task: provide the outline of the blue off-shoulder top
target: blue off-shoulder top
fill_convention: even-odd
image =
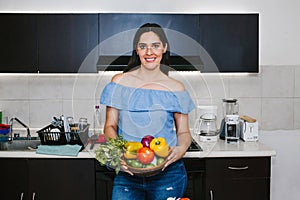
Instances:
[[[117,109],[119,110],[118,129],[118,135],[122,134],[125,140],[130,141],[139,141],[146,135],[151,135],[155,137],[164,137],[166,140],[169,146],[177,146],[177,137],[174,130],[174,113],[180,113],[187,114],[196,107],[187,91],[170,91],[128,87],[114,82],[111,82],[106,85],[101,94],[100,103]]]

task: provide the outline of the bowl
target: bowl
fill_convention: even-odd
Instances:
[[[7,134],[10,132],[10,125],[6,124],[0,124],[0,134],[6,135]]]
[[[156,175],[160,173],[167,161],[167,159],[166,158],[163,162],[158,165],[152,167],[144,168],[136,168],[131,166],[127,164],[128,170],[132,172],[134,175],[142,177],[148,177]],[[126,160],[125,161],[126,163]]]

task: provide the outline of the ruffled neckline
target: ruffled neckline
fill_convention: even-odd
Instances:
[[[105,87],[103,91],[100,99],[100,103],[123,110],[134,111],[144,111],[163,110],[173,112],[189,113],[195,106],[189,95],[188,91],[176,91],[160,90],[144,88],[138,88],[130,87],[113,82],[109,82]]]
[[[186,90],[182,91],[178,91],[162,90],[156,89],[144,88],[140,87],[136,88],[137,87],[132,87],[121,84],[115,82],[111,82],[107,84],[109,84],[114,85],[118,87],[121,87],[126,88],[130,90],[144,90],[145,92],[149,91],[158,92],[167,92],[176,93],[187,92]]]

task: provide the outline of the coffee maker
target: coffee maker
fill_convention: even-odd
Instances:
[[[239,111],[239,106],[236,99],[228,98],[230,99],[223,99],[223,115],[224,117],[221,123],[220,132],[220,139],[224,140],[228,143],[234,143],[239,142],[240,132],[240,118],[238,113]]]
[[[239,115],[226,115],[225,120],[225,139],[226,143],[237,143],[239,142],[240,134],[240,120]]]

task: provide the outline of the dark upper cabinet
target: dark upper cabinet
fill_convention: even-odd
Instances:
[[[78,72],[96,72],[96,66],[88,66],[84,64],[85,59],[91,59],[95,56],[88,56],[91,54],[96,53],[92,50],[97,50],[98,38],[98,14],[45,14],[43,15],[39,15],[37,20],[38,40],[38,71],[42,73],[65,72],[77,73]],[[94,61],[89,60],[90,63]]]
[[[212,14],[200,15],[200,37],[199,41],[210,57],[214,62],[215,66],[210,64],[206,65],[203,70],[206,72],[221,72],[230,73],[235,72],[246,73],[244,72],[253,73],[257,73],[259,64],[259,26],[258,28],[259,18],[258,14],[252,13],[246,14]]]
[[[0,52],[0,72],[37,72],[37,43],[36,20],[36,16],[31,14],[0,14]]]
[[[1,31],[0,34],[0,72],[42,73],[68,73],[87,72],[89,73],[96,72],[96,62],[98,58],[98,14],[0,14]]]
[[[155,13],[151,14],[147,13],[100,13],[99,24],[100,46],[98,68],[102,70],[109,68],[113,70],[121,70],[127,65],[131,55],[133,35],[138,27],[145,23],[154,22],[164,27],[168,38],[171,53],[170,66],[173,70],[181,71],[190,70],[199,70],[204,73],[230,73],[234,72],[239,73],[259,73],[259,13],[224,13],[226,14],[219,13],[183,14],[167,13],[163,14]]]
[[[245,14],[144,14],[134,13],[127,14],[123,13],[77,14],[26,14],[4,13],[0,15],[0,72],[45,73],[95,73],[99,70],[122,70],[128,63],[131,53],[132,38],[127,36],[128,32],[138,28],[141,24],[151,21],[156,22],[168,29],[167,33],[171,48],[171,61],[170,65],[173,70],[183,71],[190,70],[199,70],[205,73],[216,72],[229,73],[233,72],[248,73],[259,73],[259,15],[255,13]]]

